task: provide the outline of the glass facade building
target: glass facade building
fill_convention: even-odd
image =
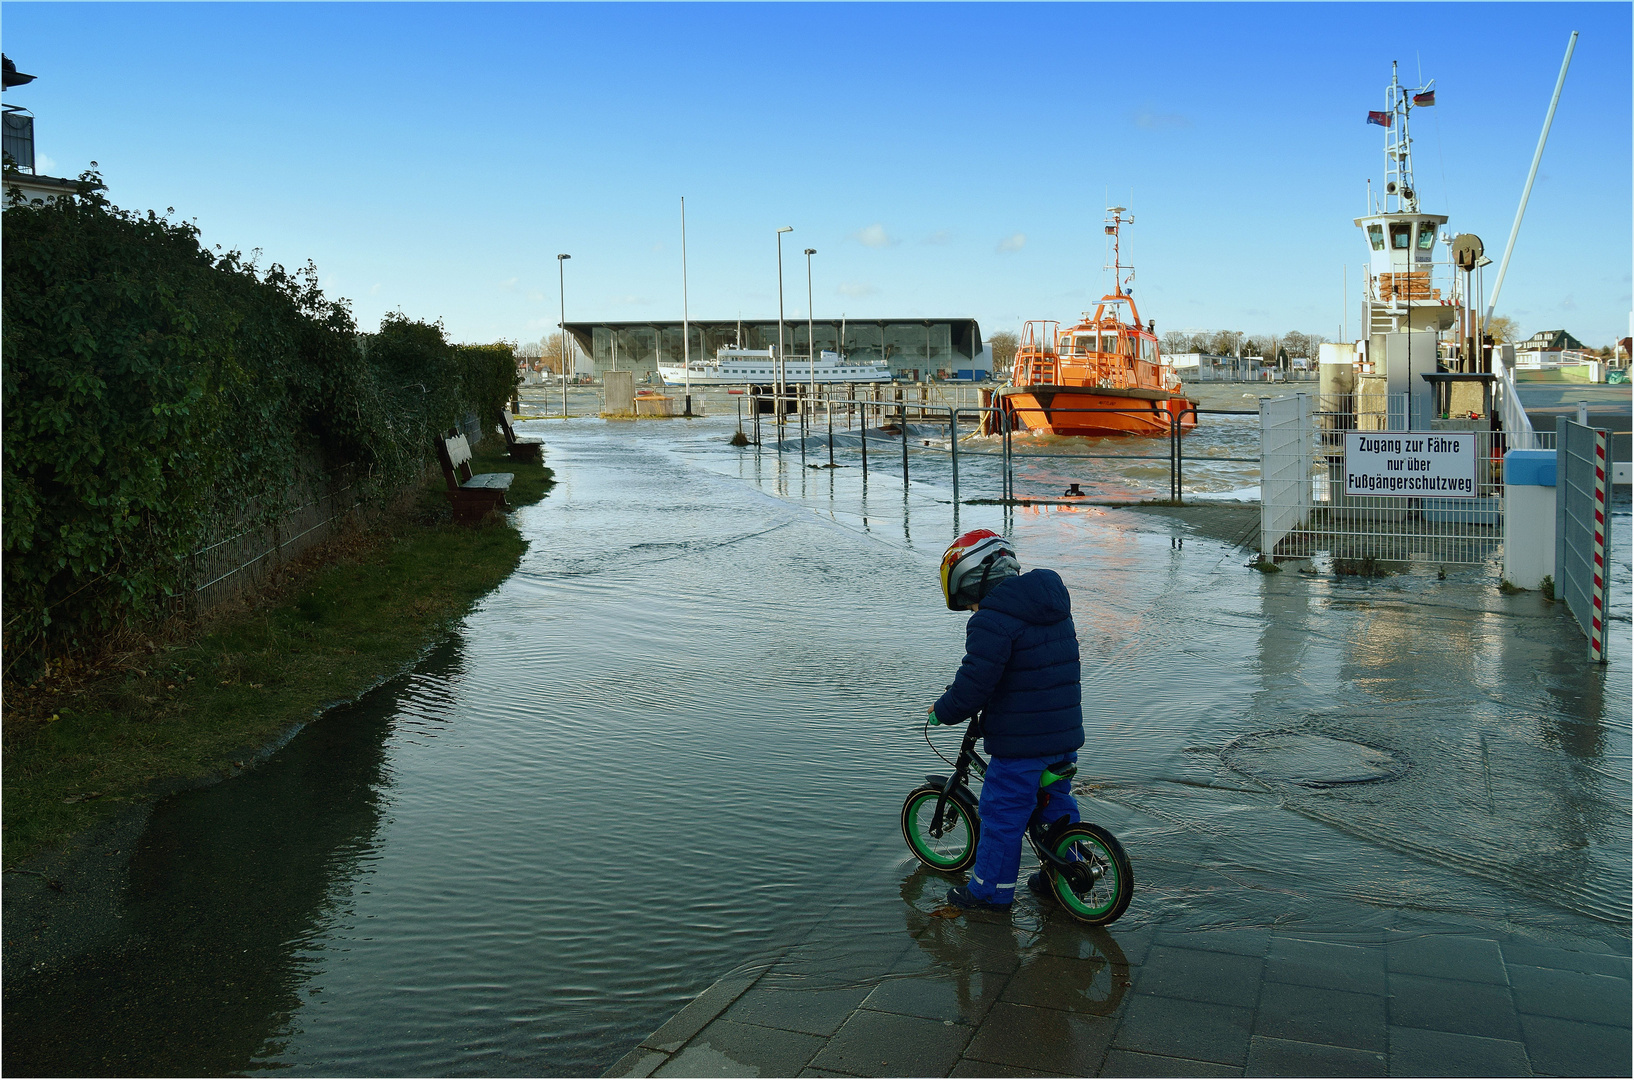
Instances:
[[[927,378],[981,379],[991,373],[991,361],[974,318],[852,319],[818,320],[811,325],[817,349],[837,352],[860,361],[884,359],[898,379],[917,381]],[[683,358],[683,330],[680,321],[586,321],[566,324],[583,356],[590,357],[597,379],[612,369],[635,371],[638,382],[649,372],[655,381],[658,364],[679,365]],[[758,350],[777,347],[779,326],[776,320],[697,321],[689,322],[691,359],[712,359],[723,346]],[[787,356],[807,356],[809,348],[807,322],[790,320],[783,324],[784,349]]]

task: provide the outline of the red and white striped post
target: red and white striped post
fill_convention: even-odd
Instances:
[[[1592,662],[1605,663],[1603,622],[1605,610],[1606,580],[1606,545],[1608,472],[1607,449],[1607,431],[1595,429],[1594,544],[1592,574],[1591,607],[1590,656]]]

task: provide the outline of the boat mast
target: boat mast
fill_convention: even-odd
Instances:
[[[1404,88],[1399,83],[1397,62],[1392,61],[1392,81],[1387,90],[1386,111],[1394,120],[1385,128],[1386,156],[1385,213],[1417,212],[1419,199],[1413,180],[1409,123],[1414,94],[1428,93],[1433,87],[1434,80],[1418,88]]]
[[[1120,246],[1120,228],[1123,223],[1134,223],[1132,214],[1126,217],[1127,207],[1115,206],[1106,210],[1110,216],[1104,228],[1105,233],[1112,237],[1113,251],[1113,264],[1109,267],[1103,265],[1103,269],[1111,268],[1114,272],[1114,296],[1126,296],[1122,272]],[[1132,285],[1133,267],[1131,267],[1130,284]]]

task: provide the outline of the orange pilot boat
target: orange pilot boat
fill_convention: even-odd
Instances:
[[[1016,354],[1010,383],[997,394],[1012,428],[1065,436],[1168,435],[1176,423],[1183,432],[1196,426],[1195,403],[1184,396],[1176,371],[1162,360],[1153,322],[1143,326],[1138,311],[1127,290],[1124,272],[1133,270],[1121,265],[1118,247],[1120,226],[1133,220],[1122,207],[1109,208],[1105,233],[1111,238],[1114,292],[1101,298],[1093,313],[1085,313],[1079,323],[1063,330],[1058,321],[1027,321]]]

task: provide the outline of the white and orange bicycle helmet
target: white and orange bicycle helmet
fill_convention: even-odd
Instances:
[[[965,610],[977,603],[991,586],[1020,572],[1014,549],[1007,539],[991,530],[977,529],[959,536],[945,552],[941,562],[940,579],[944,598],[950,610]]]

